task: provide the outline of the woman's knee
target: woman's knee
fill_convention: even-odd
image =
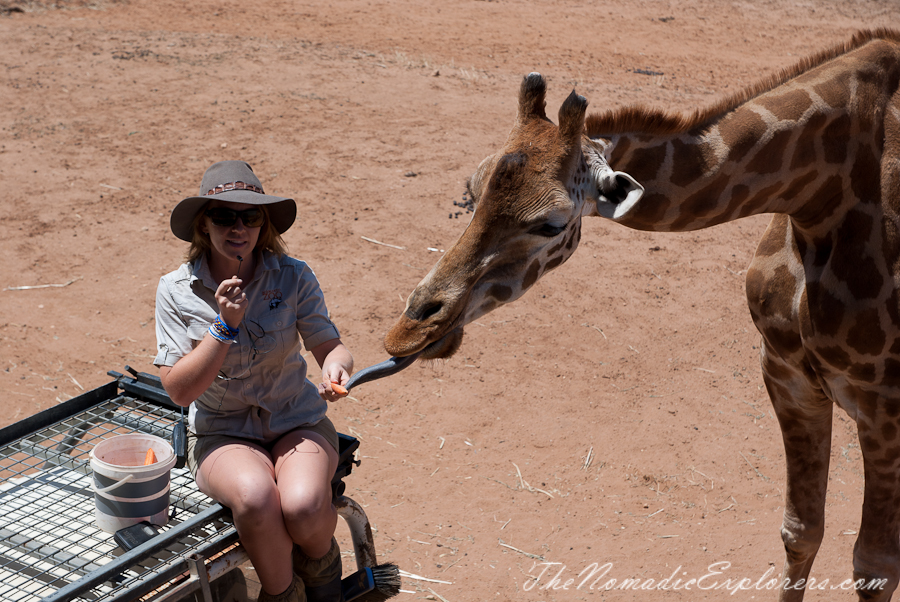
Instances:
[[[227,493],[218,496],[220,501],[231,510],[235,517],[272,515],[280,512],[280,495],[274,480],[263,475],[239,473],[231,475],[226,487],[216,488]]]
[[[299,490],[282,493],[281,508],[286,522],[300,526],[317,525],[335,513],[330,492]]]

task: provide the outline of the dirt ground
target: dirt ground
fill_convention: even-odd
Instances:
[[[285,237],[292,254],[311,263],[323,286],[333,317],[360,367],[386,359],[380,340],[403,308],[406,295],[465,227],[466,215],[455,216],[468,174],[503,142],[514,120],[518,83],[532,70],[548,77],[550,116],[573,88],[588,98],[592,110],[638,102],[690,110],[867,28],[900,24],[900,5],[874,0],[718,1],[449,0],[438,3],[411,0],[78,2],[0,1],[0,183],[0,252],[0,427],[109,381],[106,371],[131,366],[154,374],[154,293],[159,276],[177,267],[186,247],[168,231],[169,212],[178,200],[195,192],[204,169],[217,159],[245,159],[254,166],[268,192],[297,198],[300,218]],[[784,452],[757,366],[759,339],[745,306],[744,271],[769,218],[762,216],[690,234],[637,233],[598,219],[587,220],[580,251],[521,300],[471,324],[459,355],[445,362],[417,365],[394,377],[362,386],[329,411],[339,429],[362,439],[362,465],[348,481],[348,494],[365,506],[381,558],[430,581],[406,578],[400,600],[465,601],[635,599],[632,591],[578,588],[580,571],[609,563],[601,582],[673,578],[668,587],[640,594],[646,600],[721,600],[729,593],[674,587],[720,568],[706,586],[779,575],[784,556],[779,534],[784,492]],[[835,583],[848,579],[862,496],[862,466],[853,423],[836,412],[825,540],[811,575]],[[776,599],[774,591],[738,591],[732,599]],[[853,599],[849,592],[815,591],[808,600]]]

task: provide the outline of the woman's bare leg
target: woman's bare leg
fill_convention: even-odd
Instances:
[[[248,442],[234,442],[217,447],[204,458],[198,471],[197,482],[200,490],[232,510],[235,527],[256,571],[263,589],[270,594],[279,595],[291,586],[293,575],[291,556],[293,542],[286,527],[281,509],[281,497],[275,481],[275,469],[271,457],[263,448]]]
[[[312,558],[319,558],[328,553],[337,522],[337,513],[332,501],[331,480],[337,468],[338,455],[334,448],[319,433],[303,430],[296,430],[285,435],[273,446],[272,455],[275,461],[275,475],[281,498],[281,508],[288,533],[293,541],[298,544],[305,554]]]

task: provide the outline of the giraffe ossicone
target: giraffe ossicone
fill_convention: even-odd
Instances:
[[[545,82],[539,74],[528,74],[521,84],[516,123],[499,151],[483,160],[466,183],[476,208],[464,233],[409,295],[406,309],[385,337],[385,348],[392,356],[450,357],[461,345],[465,325],[500,305],[516,300],[545,273],[564,263],[578,248],[583,217],[600,216],[638,230],[681,232],[704,228],[760,213],[775,213],[747,272],[746,288],[751,317],[762,336],[761,359],[763,378],[781,428],[787,466],[785,509],[781,532],[786,554],[780,600],[798,601],[823,537],[833,406],[840,406],[856,422],[866,474],[862,518],[853,558],[853,581],[876,586],[856,591],[860,599],[887,602],[900,581],[900,32],[883,29],[858,33],[849,42],[827,50],[711,106],[686,115],[634,106],[586,116],[587,101],[574,92],[561,104],[557,126],[545,116]]]

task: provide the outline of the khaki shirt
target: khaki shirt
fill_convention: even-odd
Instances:
[[[340,336],[329,317],[318,281],[306,262],[264,252],[257,256],[257,267],[253,278],[245,290],[249,303],[237,338],[228,351],[218,377],[202,395],[190,405],[189,428],[198,435],[222,434],[269,442],[298,427],[317,423],[325,416],[327,404],[318,394],[315,385],[307,379],[307,363],[301,354],[300,337],[307,350]],[[160,279],[156,299],[156,327],[158,353],[153,363],[158,366],[172,366],[200,343],[219,311],[214,295],[218,285],[211,276],[205,257],[191,264],[185,264]]]

